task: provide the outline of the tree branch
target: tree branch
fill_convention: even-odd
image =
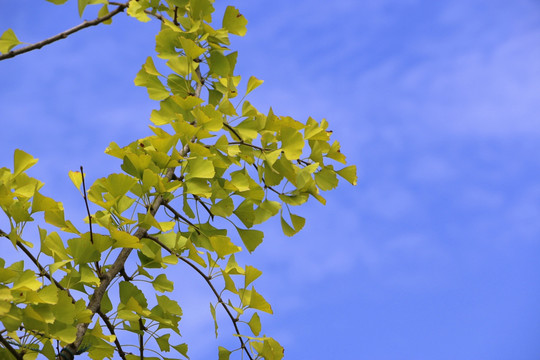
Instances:
[[[106,292],[108,287],[112,281],[124,267],[124,265],[133,249],[124,247],[108,270],[101,278],[101,282],[92,295],[87,307],[93,314],[99,313],[101,301]],[[78,27],[67,31],[64,35],[48,42],[42,42],[40,46],[35,46],[31,49],[9,56],[12,57],[24,52],[30,51],[37,48],[65,37],[70,34],[88,26],[95,25],[110,18],[124,9],[128,4],[124,4],[109,14],[107,18],[103,17],[97,19],[93,22],[86,22]],[[79,348],[90,323],[78,323],[75,341],[64,348],[68,352],[75,354]],[[62,288],[60,284],[49,275],[37,260],[22,244],[18,244],[32,260],[44,274],[50,280],[54,282],[56,286]],[[161,194],[155,198],[148,211],[154,217],[159,208],[166,202]],[[200,80],[197,84],[195,95],[199,98],[204,82],[198,67],[197,74]],[[133,236],[142,239],[148,231],[140,226]],[[173,177],[175,168],[169,168],[165,176],[166,180],[170,181]],[[189,152],[189,142],[182,147],[180,155],[185,157]],[[17,360],[23,358],[11,347],[13,353]],[[8,237],[6,233],[0,230],[0,235]],[[6,343],[8,350],[10,344]],[[243,339],[240,340],[243,345]]]
[[[233,127],[232,127],[228,124],[224,122],[223,125],[235,135],[241,143],[245,143],[244,142],[242,138]]]
[[[131,248],[123,248],[114,262],[106,273],[102,277],[100,285],[94,292],[87,306],[87,307],[94,315],[100,307],[101,301],[106,292],[108,287],[117,274],[123,269],[125,263],[133,249]],[[89,323],[79,323],[77,326],[77,333],[76,340],[67,346],[71,351],[76,352],[79,347],[88,328]],[[159,208],[164,202],[163,196],[159,195],[155,199],[148,211],[153,216],[156,214]],[[139,227],[135,233],[134,236],[140,239],[145,235],[146,229]],[[185,156],[190,149],[187,143],[182,150],[180,155]],[[167,172],[166,179],[170,180],[174,172],[174,168],[170,168]]]
[[[117,274],[124,268],[124,265],[133,249],[131,248],[123,248],[118,256],[107,272],[102,277],[100,285],[94,292],[87,306],[87,308],[94,314],[99,310],[102,299],[106,292],[108,287]],[[67,346],[67,347],[76,352],[79,347],[88,328],[89,323],[79,323],[77,326],[77,331],[76,340]],[[162,195],[158,195],[154,200],[148,211],[154,217],[160,206],[166,202]],[[134,236],[140,239],[143,238],[147,231],[146,229],[139,227],[135,233]],[[174,174],[175,168],[169,168],[166,174],[165,178],[169,181],[173,178]],[[189,143],[185,144],[179,154],[184,157],[189,153]],[[203,82],[198,82],[196,90],[197,97],[199,96],[203,86]]]
[[[194,224],[189,220],[176,211],[174,208],[169,205],[169,204],[166,203],[162,205],[164,206],[164,207],[173,213],[175,219],[184,221],[185,222],[196,229],[196,230],[200,235],[200,229]]]
[[[161,21],[165,21],[165,19],[162,15],[154,13],[148,10],[144,10],[144,12],[148,15],[152,16]],[[109,4],[112,5],[120,6],[124,5],[124,4],[116,2],[109,1]],[[178,25],[177,23],[176,25]]]
[[[72,34],[88,27],[97,25],[103,22],[108,20],[114,16],[118,14],[128,7],[129,3],[119,4],[118,3],[118,7],[106,15],[95,19],[91,21],[86,21],[72,28],[65,31],[54,36],[36,43],[9,52],[5,54],[0,55],[0,61],[20,55],[24,53],[39,49],[46,45],[53,43],[59,40],[67,38],[68,36]]]
[[[204,208],[208,213],[212,220],[214,219],[214,215],[208,207],[208,205],[204,202],[203,202],[199,196],[195,195],[193,195],[195,200],[203,206]]]
[[[83,170],[83,166],[80,166],[80,170],[81,174],[83,191],[83,197],[85,204],[89,221],[90,243],[94,244],[93,236],[92,221],[92,216],[91,216],[89,207],[88,202],[86,189],[84,172]],[[94,265],[95,264],[98,277],[101,277],[101,268],[98,261],[95,261]]]
[[[252,144],[247,143],[243,141],[235,141],[233,142],[229,142],[229,145],[241,145],[250,147],[260,151],[264,153],[264,152],[271,151],[271,149],[263,148],[259,146]],[[231,126],[227,125],[228,126],[230,127]],[[232,130],[232,127],[231,128]]]
[[[23,360],[23,354],[16,351],[10,344],[7,340],[5,340],[0,334],[0,343],[5,346],[8,351],[18,360]]]
[[[115,336],[115,340],[114,340],[119,356],[124,360],[126,360],[126,355],[122,348],[120,343],[116,335],[114,326],[111,323],[109,319],[105,313],[104,313],[99,309],[98,308],[97,314],[102,318],[106,325],[110,333],[110,334]]]
[[[73,302],[75,302],[74,298],[71,295],[68,290],[63,287],[57,280],[52,277],[33,255],[20,241],[16,241],[16,245],[27,255],[40,271],[40,275],[44,276],[52,283],[58,288],[67,292],[67,294],[71,297]],[[0,235],[9,239],[9,235],[0,229]]]
[[[238,321],[232,314],[229,309],[212,283],[210,277],[205,274],[195,265],[190,261],[180,255],[171,249],[162,242],[157,238],[148,234],[147,233],[144,237],[149,239],[155,242],[172,255],[174,255],[181,261],[182,261],[195,270],[206,282],[211,289],[218,301],[222,306],[231,320],[233,324],[235,330],[241,344],[241,347],[245,352],[250,360],[254,360],[248,350],[237,325]]]
[[[68,289],[64,288],[57,280],[52,277],[33,255],[21,242],[17,241],[17,245],[32,261],[36,265],[40,271],[40,275],[44,276],[59,289],[65,291],[71,299],[74,304],[76,301],[70,293]],[[99,309],[97,311],[98,315],[102,318],[111,334],[116,336],[114,328],[110,322],[109,318]],[[119,354],[122,359],[126,360],[124,352],[117,338],[115,338],[115,344],[117,348]],[[3,236],[9,239],[9,236],[5,232],[0,229],[0,236]]]
[[[140,332],[139,337],[139,346],[140,356],[140,360],[144,360],[144,340],[143,342],[144,331],[145,327],[144,327],[142,318],[139,318],[139,328]]]

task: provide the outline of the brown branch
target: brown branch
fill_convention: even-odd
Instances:
[[[15,350],[10,344],[7,340],[5,340],[0,334],[0,343],[5,346],[8,351],[18,360],[23,360],[23,353],[20,353]]]
[[[83,191],[83,197],[89,221],[89,225],[90,239],[91,243],[94,244],[93,237],[92,221],[92,217],[90,213],[87,196],[83,166],[80,166],[80,170],[81,174]],[[101,268],[98,261],[95,261],[94,264],[95,264],[98,277],[101,277]]]
[[[123,248],[114,262],[106,273],[102,276],[100,285],[94,292],[87,306],[87,307],[94,315],[100,307],[101,301],[106,292],[109,285],[116,276],[123,268],[125,263],[133,249],[131,248]],[[77,331],[76,340],[67,346],[69,348],[74,352],[76,352],[80,345],[90,323],[79,323],[77,326]],[[164,202],[163,196],[159,195],[155,199],[149,209],[149,213],[153,216],[156,214],[159,208]],[[139,227],[135,233],[134,236],[141,239],[146,232],[146,229]],[[169,168],[165,179],[170,180],[174,171],[174,168]],[[185,156],[189,149],[187,143],[182,150]]]
[[[269,189],[275,193],[279,195],[283,195],[283,194],[273,188],[272,186],[266,185],[266,183],[263,178],[264,185],[266,186],[263,186],[267,189]]]
[[[303,160],[299,159],[298,158],[297,163],[307,166],[314,164],[309,162],[304,160]]]
[[[235,330],[241,344],[241,347],[245,352],[250,360],[254,360],[253,359],[244,342],[242,336],[240,332],[237,324],[239,320],[233,316],[229,309],[226,305],[221,296],[214,286],[211,281],[211,277],[207,276],[206,274],[190,261],[185,258],[171,249],[162,242],[157,238],[146,233],[145,237],[155,242],[172,255],[174,255],[181,261],[182,261],[195,270],[205,281],[211,289],[218,301],[222,306],[231,320],[233,324]]]
[[[68,36],[72,34],[88,27],[97,25],[103,22],[108,20],[114,16],[118,14],[128,7],[129,3],[125,3],[123,4],[118,4],[119,6],[115,9],[106,15],[97,18],[91,21],[86,21],[72,28],[65,31],[54,36],[36,43],[9,52],[5,54],[0,55],[0,61],[20,55],[24,53],[39,49],[46,45],[53,43],[59,40],[67,38]]]
[[[197,81],[197,86],[195,90],[195,96],[200,98],[200,95],[205,82],[205,80],[202,75],[200,70],[200,66],[198,66],[196,70],[195,69],[197,77],[198,75],[199,81],[198,83]]]
[[[34,255],[19,241],[17,241],[16,244],[31,260],[36,266],[39,270],[41,276],[45,276],[50,282],[55,284],[55,286],[67,292],[67,294],[72,298],[73,304],[75,301],[67,289],[66,289],[55,279],[48,273],[46,269],[42,266]],[[9,235],[0,229],[0,236],[3,236],[11,240],[9,237]]]
[[[194,224],[189,220],[179,213],[171,206],[168,204],[167,203],[163,204],[163,206],[174,214],[175,219],[184,221],[185,222],[196,229],[197,233],[200,234],[200,229]]]
[[[241,137],[233,127],[232,127],[228,124],[227,123],[223,123],[224,126],[228,129],[237,137],[240,142],[244,143],[243,139]]]
[[[87,196],[86,193],[85,179],[84,175],[83,166],[80,166],[80,170],[81,174],[83,191],[83,197],[85,204],[89,221],[90,240],[92,244],[94,243],[93,238],[92,221],[92,217],[90,213]]]
[[[98,308],[97,314],[102,318],[106,325],[110,333],[110,334],[115,336],[115,340],[114,340],[119,356],[124,360],[126,360],[126,355],[122,348],[120,343],[116,335],[114,326],[112,324],[106,314],[104,313],[99,309]]]
[[[250,144],[243,141],[236,141],[232,142],[229,142],[229,145],[242,145],[246,146],[251,147],[258,150],[262,152],[269,151],[271,151],[271,149],[267,149],[260,147],[256,145]],[[224,125],[231,127],[229,125],[225,124]],[[231,128],[232,130],[232,127]]]
[[[44,276],[59,289],[65,291],[71,299],[72,303],[76,302],[75,298],[70,294],[68,289],[64,288],[57,280],[52,277],[33,255],[21,242],[17,241],[17,245],[32,261],[36,265],[40,271],[40,275]],[[114,328],[110,322],[109,318],[98,308],[97,314],[102,318],[105,323],[111,334],[116,336]],[[118,350],[119,356],[124,360],[126,360],[124,352],[117,338],[115,338],[115,344]],[[9,239],[9,236],[5,232],[0,229],[0,236],[3,236]]]
[[[139,344],[140,356],[140,360],[144,360],[144,343],[143,339],[145,327],[144,326],[142,318],[139,318],[139,328],[140,332],[139,337]]]
[[[174,11],[174,16],[173,23],[178,26],[179,26],[178,17],[177,19],[178,13],[178,8],[176,5]]]
[[[106,292],[109,285],[116,276],[124,267],[124,265],[133,249],[131,248],[123,248],[114,262],[105,274],[103,274],[99,287],[95,290],[87,306],[87,308],[94,314],[99,310],[102,299]],[[89,323],[79,323],[77,326],[76,340],[67,346],[71,351],[76,352],[79,347],[88,328]],[[154,200],[148,211],[154,217],[160,206],[166,202],[162,195],[158,195]],[[139,227],[135,233],[134,236],[140,239],[148,232],[144,227]],[[165,177],[167,181],[170,181],[174,175],[175,167],[169,168]],[[189,143],[186,143],[180,152],[180,155],[184,157],[189,153]],[[197,84],[196,95],[199,96],[203,86],[202,82]],[[200,74],[200,70],[198,69],[198,74]]]
[[[100,277],[101,282],[92,295],[87,307],[93,314],[100,312],[100,305],[109,285],[122,269],[133,249],[131,248],[123,248],[107,272]],[[66,37],[73,33],[90,26],[96,25],[111,18],[128,7],[127,3],[120,6],[112,12],[105,16],[90,22],[86,21],[80,25],[56,36],[30,46],[11,52],[0,57],[0,60],[16,56],[23,53],[36,49]],[[78,323],[76,337],[74,342],[68,345],[63,349],[71,353],[76,353],[80,346],[90,323]],[[54,282],[56,286],[63,288],[52,276],[47,273],[43,267],[21,243],[21,247],[33,261],[48,279]],[[165,200],[162,195],[158,195],[154,200],[148,211],[154,217],[160,207],[165,204]],[[200,80],[197,84],[195,95],[199,97],[204,84],[204,80],[201,75],[200,69],[197,67],[196,72]],[[134,236],[140,239],[144,237],[147,232],[143,227],[139,227],[135,233]],[[6,348],[11,348],[10,352],[15,356],[17,360],[22,359],[22,355],[19,355],[6,341]],[[175,168],[169,168],[165,177],[169,182],[174,175]],[[184,145],[180,153],[181,156],[186,156],[189,151],[189,143]],[[7,236],[6,233],[0,230],[0,235]],[[243,348],[246,349],[242,339],[240,339]],[[232,318],[236,329],[236,320]],[[230,314],[229,310],[224,306],[227,312]],[[252,359],[249,353],[248,353],[249,358]]]
[[[152,16],[159,20],[163,22],[165,21],[165,19],[162,15],[154,13],[148,10],[144,10],[144,12],[148,15]],[[124,5],[124,4],[116,2],[109,1],[110,6],[111,5],[115,5],[120,6]]]
[[[199,196],[195,195],[193,195],[195,200],[201,204],[208,213],[213,221],[214,218],[214,214],[211,212],[206,203],[201,200]]]

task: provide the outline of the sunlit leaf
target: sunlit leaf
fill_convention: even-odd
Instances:
[[[244,244],[248,250],[249,252],[253,252],[262,242],[263,241],[264,233],[263,232],[258,230],[244,229],[237,228],[237,230]]]
[[[240,14],[239,10],[232,6],[228,6],[223,17],[222,26],[226,29],[231,33],[236,35],[243,36],[245,35],[247,30],[246,27],[247,23],[247,19],[241,14]]]
[[[353,185],[357,185],[357,170],[355,165],[351,165],[351,166],[346,167],[336,172],[338,174]]]
[[[16,176],[25,171],[37,163],[38,159],[34,158],[30,155],[23,151],[18,149],[16,149],[14,153],[14,170],[13,175]]]
[[[248,323],[249,326],[251,330],[255,336],[258,336],[261,330],[261,327],[260,318],[257,312],[255,312]]]
[[[0,53],[7,53],[14,47],[22,43],[23,42],[20,42],[12,29],[7,29],[0,37]]]
[[[252,75],[248,81],[246,92],[246,94],[250,93],[252,91],[256,88],[260,86],[264,81],[262,80],[260,80],[253,76]]]
[[[230,351],[223,347],[219,346],[218,349],[218,360],[229,360],[230,358],[231,351]]]
[[[170,292],[174,290],[174,284],[172,281],[168,280],[165,274],[159,274],[152,282],[153,288],[160,292]]]

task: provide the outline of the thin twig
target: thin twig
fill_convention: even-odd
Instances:
[[[115,340],[114,340],[119,356],[124,360],[126,360],[126,355],[122,348],[122,347],[116,335],[114,326],[112,324],[106,314],[104,314],[100,308],[97,312],[98,315],[102,318],[106,325],[110,333],[110,334],[115,336]]]
[[[177,19],[178,12],[178,8],[176,5],[174,11],[174,16],[173,23],[177,26],[179,26],[178,17]]]
[[[200,229],[188,219],[182,215],[171,206],[167,203],[163,204],[163,205],[165,208],[173,213],[175,219],[177,220],[181,220],[185,222],[189,225],[195,228],[198,234],[200,234]]]
[[[221,296],[218,292],[214,286],[211,281],[211,277],[208,276],[195,265],[191,262],[171,249],[157,238],[146,233],[145,237],[155,242],[172,255],[174,255],[181,261],[182,261],[195,270],[205,281],[211,289],[218,301],[226,312],[232,322],[241,344],[241,347],[245,352],[250,360],[254,360],[253,359],[244,342],[241,334],[237,324],[239,320],[233,316],[229,309],[226,305]]]
[[[92,244],[94,243],[93,238],[92,221],[92,217],[90,213],[87,196],[85,183],[85,179],[84,175],[83,166],[80,166],[80,170],[81,174],[83,191],[83,197],[85,204],[89,221],[90,240]]]
[[[270,149],[266,149],[258,146],[256,145],[250,144],[243,141],[236,141],[232,142],[229,142],[229,145],[242,145],[246,146],[251,147],[258,150],[262,152],[269,151],[270,151]],[[229,126],[229,127],[231,126],[227,125],[225,126]],[[232,130],[232,127],[231,128]]]
[[[66,291],[70,297],[74,300],[69,291],[64,288],[59,282],[50,275],[47,271],[39,262],[36,257],[34,257],[32,253],[19,241],[17,241],[16,244],[31,260],[36,266],[39,270],[41,276],[45,276],[49,281],[62,290]],[[0,236],[3,236],[11,240],[9,237],[9,235],[0,229]]]
[[[91,243],[94,244],[93,234],[92,223],[92,216],[91,216],[88,202],[86,188],[85,183],[85,179],[84,175],[83,166],[80,166],[80,170],[81,174],[83,191],[83,197],[89,221],[89,225],[90,239]],[[95,261],[94,264],[95,264],[98,277],[101,277],[101,268],[98,261]]]
[[[0,343],[5,346],[8,351],[18,360],[23,360],[23,354],[16,351],[10,344],[7,340],[5,340],[0,334]]]
[[[208,213],[213,221],[214,218],[214,214],[211,212],[206,203],[201,200],[200,197],[194,194],[194,199],[201,204]]]
[[[113,280],[124,267],[124,265],[133,250],[132,248],[123,248],[113,263],[109,268],[107,272],[102,275],[100,284],[94,292],[86,308],[94,314],[99,310],[101,302],[109,286]],[[72,352],[76,352],[80,346],[84,336],[88,329],[89,323],[78,323],[75,341],[67,346]],[[155,216],[159,209],[166,201],[162,195],[157,195],[148,210],[148,213]],[[134,234],[138,239],[142,239],[148,231],[144,228],[140,226]],[[170,182],[174,174],[175,168],[173,167],[168,169],[164,179]],[[180,152],[180,156],[185,157],[190,152],[189,143],[185,144]],[[203,81],[197,83],[195,94],[199,98],[203,85]],[[196,74],[200,75],[199,67]]]
[[[228,129],[237,137],[239,141],[243,143],[243,141],[242,137],[238,134],[236,130],[228,124],[227,123],[223,123],[224,126]]]
[[[139,331],[140,329],[139,338],[139,342],[140,356],[140,360],[144,360],[144,343],[143,339],[144,331],[144,326],[142,318],[139,318]]]
[[[88,27],[97,25],[103,22],[108,20],[114,16],[118,14],[128,7],[129,3],[119,4],[118,3],[118,7],[106,15],[97,18],[91,21],[86,21],[72,28],[65,31],[54,36],[36,43],[9,52],[5,54],[0,55],[0,61],[17,56],[24,53],[39,49],[46,45],[53,43],[59,40],[67,38],[68,36],[72,34]]]
[[[144,10],[144,12],[148,15],[152,16],[159,20],[163,22],[165,21],[165,19],[162,15],[154,13],[148,10]],[[116,2],[109,1],[110,6],[111,5],[115,5],[119,6],[124,5],[124,4]]]
[[[75,298],[70,294],[69,290],[63,287],[57,280],[52,277],[33,255],[21,242],[17,241],[17,245],[32,261],[36,265],[40,271],[40,275],[44,276],[59,289],[66,292],[71,299],[72,303],[76,303]],[[114,329],[107,316],[98,308],[97,314],[102,318],[105,323],[111,334],[116,336]],[[115,344],[117,348],[119,354],[123,360],[126,360],[125,355],[119,342],[117,338],[115,338]],[[0,236],[4,236],[9,239],[8,235],[0,229]]]
[[[267,189],[269,189],[275,193],[279,195],[283,195],[283,194],[273,188],[272,186],[266,185],[266,183],[263,178],[263,182],[265,186],[263,186]]]

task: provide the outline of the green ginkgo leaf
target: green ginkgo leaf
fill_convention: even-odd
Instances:
[[[13,176],[16,176],[25,171],[34,165],[38,162],[38,159],[34,158],[30,155],[23,151],[18,149],[16,149],[14,153],[14,169]]]
[[[255,336],[258,336],[261,330],[261,325],[260,318],[257,312],[255,312],[248,323],[249,326],[251,330]]]
[[[264,81],[265,80],[260,80],[253,76],[252,75],[248,81],[246,92],[246,94],[250,93],[252,91],[256,88],[260,86]]]
[[[153,284],[154,289],[160,292],[170,292],[174,290],[174,284],[172,281],[168,280],[165,274],[159,274],[152,282],[152,286]]]
[[[7,29],[0,37],[0,53],[7,53],[14,47],[20,44],[22,44],[22,42],[20,42],[12,29]]]
[[[247,19],[241,14],[238,9],[233,6],[228,6],[225,12],[222,23],[223,28],[227,29],[230,33],[241,36],[245,35],[247,31],[246,27],[247,23]]]
[[[351,165],[351,166],[346,167],[336,172],[339,175],[349,182],[353,185],[357,185],[357,170],[355,165]]]
[[[262,231],[249,229],[244,229],[236,228],[244,244],[249,252],[253,252],[263,241],[264,234]]]

